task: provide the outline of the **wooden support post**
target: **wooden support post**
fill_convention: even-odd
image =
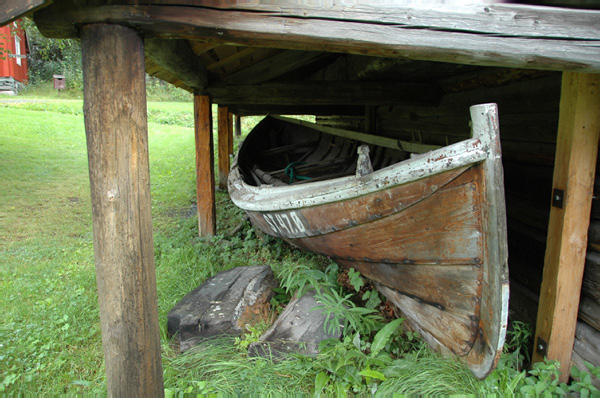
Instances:
[[[234,118],[234,133],[235,137],[241,137],[241,116],[239,115],[235,115]]]
[[[194,95],[194,102],[195,137],[196,157],[197,204],[199,236],[212,236],[216,234],[216,218],[215,195],[214,168],[214,158],[212,124],[212,117],[211,102],[209,96],[204,96]]]
[[[108,396],[131,397],[160,397],[164,396],[158,314],[151,213],[143,39],[133,30],[119,25],[98,24],[82,26],[81,39],[84,86],[84,110],[92,204],[95,260],[103,347],[106,367]]]
[[[233,155],[234,151],[233,131],[234,127],[233,122],[233,113],[229,112],[228,115],[228,141],[229,147],[228,149],[229,155]]]
[[[587,234],[589,223],[600,128],[600,75],[564,72],[563,77],[553,187],[553,194],[543,275],[536,329],[536,334],[533,361],[541,361],[544,357],[561,362],[561,381],[567,381],[570,371],[570,366],[587,244]]]
[[[219,189],[223,190],[227,190],[227,182],[230,166],[229,150],[230,146],[229,141],[230,133],[229,129],[230,125],[229,120],[229,114],[228,107],[222,106],[218,106],[218,153],[219,175]]]

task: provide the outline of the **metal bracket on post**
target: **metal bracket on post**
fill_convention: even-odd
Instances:
[[[538,354],[539,353],[542,357],[546,357],[547,355],[547,342],[538,336],[535,348]]]
[[[563,209],[564,199],[564,190],[559,189],[555,189],[553,190],[552,199],[552,206],[555,207]]]

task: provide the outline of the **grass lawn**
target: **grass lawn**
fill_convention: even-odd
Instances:
[[[235,341],[231,338],[218,339],[185,355],[174,352],[166,333],[166,315],[176,302],[206,279],[222,270],[237,266],[269,264],[290,291],[306,282],[309,275],[341,292],[335,281],[335,270],[327,259],[295,250],[278,240],[258,237],[248,224],[233,236],[228,235],[242,219],[242,212],[234,207],[225,194],[217,193],[218,236],[212,239],[198,239],[194,207],[195,195],[193,120],[191,103],[149,103],[149,137],[153,221],[165,389],[168,396],[180,396],[186,392],[272,393],[279,392],[314,394],[315,390],[334,394],[381,392],[467,394],[516,391],[526,382],[525,373],[514,369],[515,354],[507,355],[500,369],[484,382],[476,380],[460,362],[434,355],[414,336],[381,330],[380,341],[390,341],[382,352],[387,359],[368,354],[371,341],[368,333],[352,335],[326,349],[324,356],[277,362],[247,358],[239,342],[257,338],[251,333]],[[105,393],[105,378],[97,302],[92,241],[91,207],[81,100],[60,100],[0,104],[0,294],[0,392],[41,394],[82,393]],[[345,298],[343,293],[334,305],[354,305]]]

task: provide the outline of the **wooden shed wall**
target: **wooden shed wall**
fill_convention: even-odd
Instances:
[[[561,84],[561,73],[551,72],[523,75],[515,71],[492,68],[484,72],[440,82],[445,93],[439,105],[434,107],[382,106],[366,111],[365,116],[345,117],[318,117],[317,122],[343,128],[369,130],[381,135],[407,140],[417,140],[444,145],[462,140],[470,136],[468,106],[480,103],[494,102],[498,104],[505,179],[511,288],[510,319],[527,322],[535,329],[539,293],[542,280],[551,198]],[[590,234],[590,240],[583,285],[574,360],[582,357],[598,366],[600,362],[600,229],[600,201],[594,198]],[[596,172],[596,195],[600,195],[600,176]]]

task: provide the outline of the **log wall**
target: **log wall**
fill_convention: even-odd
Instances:
[[[480,103],[495,102],[499,107],[507,211],[511,296],[510,319],[527,322],[535,329],[538,300],[541,284],[551,199],[561,85],[561,73],[522,74],[517,71],[490,68],[487,72],[476,75],[466,75],[439,82],[445,93],[439,105],[434,107],[402,106],[376,106],[376,121],[369,121],[369,108],[365,112],[365,116],[317,117],[319,123],[361,131],[369,130],[373,133],[405,140],[421,140],[428,143],[444,145],[462,140],[469,136],[469,106]],[[575,364],[581,358],[600,366],[600,354],[597,347],[600,335],[600,199],[594,199],[586,262],[574,355]],[[600,197],[600,173],[596,172],[595,196]]]

